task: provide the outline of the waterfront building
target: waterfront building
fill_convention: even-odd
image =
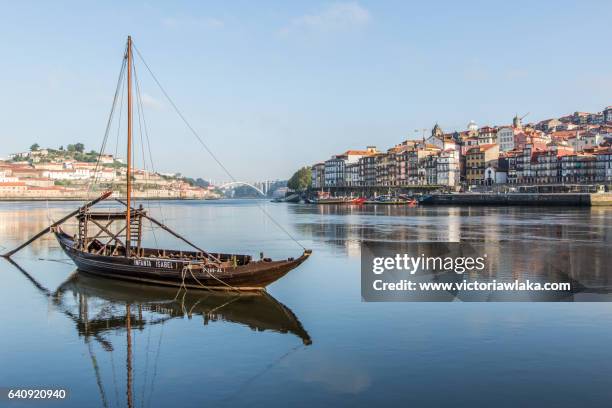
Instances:
[[[566,155],[570,155],[574,153],[573,148],[563,141],[558,142],[552,142],[548,144],[546,150],[538,150],[533,153],[531,166],[535,172],[533,182],[540,184],[558,183],[562,181],[561,172],[560,158]]]
[[[522,151],[516,150],[512,150],[504,154],[504,158],[507,164],[507,182],[510,184],[515,184],[518,182],[517,169],[517,158],[522,155]]]
[[[522,150],[522,154],[517,157],[517,182],[521,184],[530,184],[536,182],[536,169],[534,155],[546,148],[541,146],[527,143]]]
[[[595,181],[597,159],[595,155],[590,153],[577,153],[561,157],[561,175],[563,183],[589,183]]]
[[[0,194],[6,196],[13,196],[25,192],[27,188],[26,183],[19,181],[17,182],[0,182]]]
[[[604,149],[599,150],[594,153],[595,158],[595,177],[596,181],[601,182],[612,183],[612,148],[609,147]]]
[[[345,171],[345,186],[352,187],[357,187],[363,185],[362,180],[360,176],[360,166],[358,161],[346,164]]]
[[[448,149],[439,153],[436,165],[436,184],[449,187],[453,187],[459,184],[460,180],[460,159],[458,150]]]
[[[342,154],[334,156],[325,162],[325,168],[324,172],[325,182],[325,187],[345,186],[346,178],[345,172],[347,164],[358,162],[361,157],[374,154],[377,152],[375,147],[370,146],[365,150],[348,150]]]
[[[427,158],[430,156],[436,155],[442,150],[432,145],[430,145],[423,149],[407,150],[405,158],[406,163],[405,168],[406,170],[404,182],[407,185],[424,185],[428,184],[428,179],[430,181],[436,178],[432,173],[437,171],[436,167],[432,161],[427,162]],[[427,171],[427,166],[429,166],[429,178]]]
[[[391,152],[386,153],[377,155],[376,160],[376,186],[392,186],[395,178],[394,176],[395,170],[395,155]]]
[[[497,166],[491,164],[485,169],[484,176],[484,184],[489,186],[497,184],[503,184],[507,183],[507,171],[502,169]]]
[[[405,160],[405,167],[406,171],[405,178],[405,184],[410,185],[419,185],[419,162],[421,158],[425,156],[425,150],[421,149],[413,149],[415,150],[406,151],[404,156],[401,157]]]
[[[495,164],[496,166],[499,156],[499,145],[495,144],[488,144],[486,145],[479,145],[468,150],[466,156],[466,180],[469,185],[479,185],[484,183],[485,169],[491,165]]]
[[[311,187],[315,189],[320,189],[324,187],[324,183],[325,179],[324,180],[325,163],[315,163],[311,168]]]
[[[421,165],[424,170],[424,176],[425,180],[424,180],[423,184],[432,186],[438,184],[437,177],[437,166],[438,154],[432,154],[427,156],[421,161]]]
[[[383,153],[378,153],[371,155],[365,156],[359,159],[359,164],[360,178],[362,182],[362,185],[368,187],[376,185],[376,177],[377,173],[376,168],[379,158],[378,157]]]
[[[334,187],[342,185],[345,177],[344,175],[345,167],[347,159],[345,156],[339,155],[337,156],[333,156],[328,160],[325,161],[324,175],[325,179],[324,183],[325,187]]]

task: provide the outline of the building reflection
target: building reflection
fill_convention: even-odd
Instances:
[[[360,256],[364,243],[439,242],[457,242],[468,243],[481,253],[486,253],[488,260],[487,278],[507,281],[526,280],[546,282],[571,281],[580,293],[607,293],[607,288],[612,287],[612,264],[607,261],[608,252],[612,241],[612,208],[595,207],[591,208],[481,207],[450,207],[443,206],[411,208],[404,206],[309,205],[287,207],[297,215],[300,222],[293,225],[299,232],[309,238],[335,247],[349,256]],[[471,278],[484,278],[473,274]]]

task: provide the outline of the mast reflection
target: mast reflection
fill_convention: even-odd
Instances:
[[[175,318],[201,316],[204,325],[219,321],[244,325],[257,332],[270,331],[298,336],[305,346],[312,344],[310,336],[293,312],[266,292],[235,292],[180,290],[174,288],[153,286],[107,279],[76,271],[54,291],[49,290],[27,271],[11,259],[6,259],[26,277],[40,293],[49,298],[56,309],[73,321],[78,334],[87,345],[94,370],[102,406],[107,407],[109,403],[100,373],[98,363],[91,346],[92,340],[98,343],[106,351],[112,353],[115,347],[109,338],[125,329],[126,355],[126,380],[125,405],[130,408],[134,406],[133,378],[134,356],[132,333],[137,330],[142,332],[147,327],[158,325]]]

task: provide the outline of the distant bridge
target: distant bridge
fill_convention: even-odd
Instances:
[[[256,187],[249,183],[240,181],[236,181],[232,182],[226,183],[220,186],[217,186],[219,189],[224,190],[231,188],[235,186],[242,185],[250,187],[255,190],[260,194],[265,197],[267,195],[260,189]]]

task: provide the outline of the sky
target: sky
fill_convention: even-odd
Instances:
[[[459,1],[376,1],[231,1],[116,1],[84,2],[44,1],[0,2],[0,95],[0,157],[27,149],[33,142],[49,148],[82,141],[88,149],[100,149],[128,34],[170,96],[199,135],[237,180],[287,179],[297,168],[327,159],[334,154],[371,145],[386,149],[439,123],[445,131],[464,130],[471,119],[482,125],[508,125],[515,114],[528,115],[525,120],[535,121],[579,111],[599,111],[612,103],[612,56],[610,42],[611,1]],[[155,170],[214,180],[229,179],[184,125],[140,61],[136,61],[152,155]],[[110,153],[125,151],[125,132],[114,125],[105,151]]]

